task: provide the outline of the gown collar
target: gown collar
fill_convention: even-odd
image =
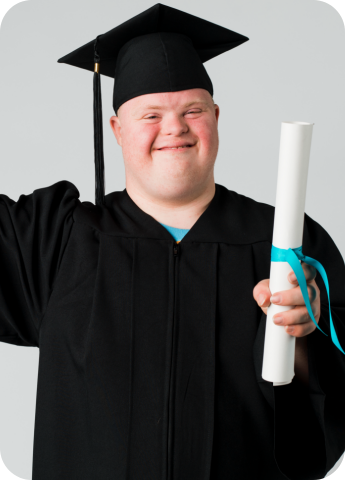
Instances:
[[[263,241],[272,241],[274,210],[273,206],[258,202],[234,191],[228,190],[225,186],[215,183],[215,194],[207,207],[183,238],[180,243],[182,245],[188,242],[209,242],[239,244],[248,244]],[[104,233],[115,236],[154,239],[175,243],[175,240],[168,230],[149,214],[145,212],[135,203],[125,190],[112,192],[105,196],[105,205],[101,207],[95,205],[90,202],[81,202],[74,213],[74,222],[88,224],[92,227]]]
[[[170,233],[164,226],[149,214],[143,211],[132,199],[125,188],[122,192],[122,196],[120,200],[120,206],[124,209],[126,213],[132,217],[147,229],[147,233],[157,239],[165,239],[175,241],[174,237]],[[214,216],[217,210],[217,205],[219,202],[219,196],[220,192],[219,185],[215,184],[215,193],[206,209],[204,211],[199,217],[183,238],[180,243],[187,241],[194,241],[199,237],[198,232],[209,231],[212,227],[210,223],[212,216]]]

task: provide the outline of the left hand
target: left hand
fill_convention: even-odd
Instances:
[[[316,327],[308,312],[297,280],[293,272],[288,275],[288,279],[295,287],[288,290],[276,292],[272,298],[269,286],[269,279],[262,280],[254,287],[253,296],[264,313],[267,315],[267,309],[271,302],[274,304],[288,306],[295,306],[291,309],[274,315],[273,319],[276,324],[284,326],[286,331],[291,335],[297,337],[303,337],[308,335],[314,331]],[[312,311],[316,322],[319,323],[321,311],[320,298],[320,291],[315,281],[315,278],[317,273],[316,269],[312,266],[302,262],[301,265],[303,269],[307,283],[308,293]],[[276,323],[277,316],[281,317],[282,323]],[[276,301],[275,297],[280,297],[280,302],[278,298]],[[292,326],[293,330],[289,330]]]

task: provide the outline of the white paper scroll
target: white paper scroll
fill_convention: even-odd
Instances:
[[[285,249],[301,247],[302,243],[306,192],[308,171],[313,124],[294,121],[290,122],[282,122],[281,132],[276,201],[272,244],[276,247]],[[284,326],[275,325],[272,317],[279,312],[290,310],[291,306],[281,306],[271,304],[267,311],[266,327],[262,374],[262,378],[267,381],[272,382],[274,386],[291,383],[294,376],[295,346],[296,338],[287,333]],[[271,262],[269,287],[272,294],[295,287],[289,282],[287,276],[292,270],[288,262]]]

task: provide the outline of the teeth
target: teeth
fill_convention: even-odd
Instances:
[[[193,146],[191,145],[183,145],[185,146],[177,147],[162,147],[162,149],[172,149],[185,148]]]

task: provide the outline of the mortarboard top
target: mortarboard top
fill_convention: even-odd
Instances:
[[[249,40],[247,37],[198,17],[159,3],[155,5],[58,60],[59,63],[64,63],[94,72],[94,120],[95,142],[96,196],[96,205],[104,205],[104,173],[102,116],[100,74],[115,78],[113,104],[116,115],[120,106],[130,99],[144,94],[186,90],[193,88],[205,88],[213,97],[213,87],[203,63]]]

